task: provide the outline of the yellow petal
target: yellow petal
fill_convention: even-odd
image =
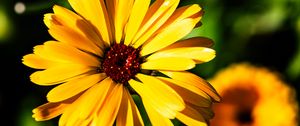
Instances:
[[[113,16],[117,18],[114,18],[115,35],[115,39],[116,43],[120,43],[122,38],[123,41],[124,35],[123,37],[124,33],[123,32],[125,28],[125,26],[128,20],[129,16],[131,13],[132,8],[134,0],[114,0],[115,2],[115,14]]]
[[[103,104],[101,108],[97,111],[97,125],[100,126],[109,126],[113,125],[114,122],[119,110],[122,98],[122,96],[124,88],[122,84],[116,84],[112,90],[109,94],[110,94],[106,99],[106,100]]]
[[[80,65],[68,64],[66,65],[61,65],[49,68],[45,70],[41,71],[34,72],[30,77],[31,81],[37,84],[46,86],[51,85],[58,84],[63,82],[69,79],[74,77],[85,73],[89,71],[92,71],[94,68],[89,67]]]
[[[128,90],[126,89],[124,89],[122,102],[120,108],[116,121],[116,126],[144,126],[144,124],[138,109],[133,100]]]
[[[43,57],[46,57],[50,59],[55,59],[66,62],[72,63],[76,63],[84,65],[98,67],[100,64],[100,62],[96,57],[84,52],[77,49],[73,47],[63,43],[59,42],[55,42],[49,41],[51,42],[45,42],[44,45],[45,56]]]
[[[207,125],[202,115],[191,107],[190,106],[186,106],[186,108],[182,111],[176,115],[176,118],[185,124],[189,126],[207,126]]]
[[[172,24],[168,26],[162,30],[147,43],[144,45],[143,46],[141,52],[140,52],[142,56],[144,56],[154,52],[174,43],[189,33],[190,33],[196,24],[196,23],[195,19],[189,18],[182,20]]]
[[[64,103],[59,102],[57,103],[47,103],[42,105],[38,107],[33,110],[33,116],[31,117],[35,118],[36,121],[43,121],[51,119],[56,117],[63,113],[63,112],[69,105],[70,104],[66,104]]]
[[[220,101],[220,97],[214,88],[206,81],[196,75],[193,74],[185,71],[183,72],[167,71],[159,71],[166,75],[170,77],[175,80],[181,81],[185,83],[188,83],[197,87],[202,90],[206,93],[216,101]]]
[[[132,109],[127,95],[126,90],[123,93],[123,95],[121,104],[120,109],[117,116],[116,122],[116,126],[133,126],[133,120]]]
[[[61,25],[58,21],[52,18],[54,14],[52,13],[48,13],[44,15],[44,20],[43,20],[45,25],[49,28],[50,26],[55,25]]]
[[[201,8],[198,4],[194,4],[192,5],[184,6],[177,9],[175,11],[172,15],[160,29],[162,29],[167,26],[171,25],[176,22],[187,18],[193,18],[191,17],[197,18],[201,18],[203,13],[201,10]]]
[[[198,106],[203,107],[210,107],[212,103],[211,98],[204,92],[200,89],[194,86],[189,84],[190,83],[186,83],[179,81],[177,81],[173,79],[163,77],[159,77],[159,79],[163,81],[163,82],[167,84],[179,94],[182,98],[185,101]]]
[[[134,101],[131,96],[131,95],[128,90],[126,90],[127,96],[129,99],[130,104],[132,109],[133,116],[134,126],[144,126],[144,124],[138,108],[137,107]]]
[[[69,98],[78,94],[83,91],[84,91],[92,86],[106,77],[107,76],[103,73],[101,73],[99,74],[89,75],[85,77],[79,78],[69,81],[54,88],[47,94],[47,97],[48,101],[53,102],[58,102]]]
[[[137,91],[140,96],[141,96],[143,101],[148,101],[152,106],[155,109],[161,114],[166,117],[171,119],[175,117],[177,111],[179,111],[183,110],[185,106],[183,100],[174,90],[164,83],[156,78],[151,76],[141,74],[137,74],[136,77],[143,82],[143,84],[139,82],[132,80],[129,81],[130,86]]]
[[[178,71],[191,69],[195,67],[195,62],[193,60],[186,58],[180,58],[169,57],[165,58],[161,58],[147,61],[145,63],[141,64],[141,68],[143,69],[156,70],[174,70]]]
[[[133,37],[134,37],[138,30],[141,25],[142,22],[145,16],[151,1],[152,0],[135,0],[134,3],[130,16],[128,22],[126,26],[125,33],[126,34],[124,44],[128,45],[132,44]]]
[[[63,7],[56,5],[53,8],[55,15],[53,15],[50,19],[52,18],[53,19],[49,21],[55,21],[59,23],[57,23],[53,22],[52,24],[60,25],[66,27],[67,27],[77,32],[83,36],[89,39],[94,44],[95,44],[104,49],[103,45],[104,43],[102,42],[100,37],[95,30],[91,24],[73,12]],[[46,17],[46,15],[44,21],[48,22]],[[48,28],[54,27],[50,25],[49,27],[47,24]]]
[[[148,57],[147,60],[153,60],[157,59],[170,57],[179,58],[187,58],[192,59],[198,63],[207,62],[211,60],[215,57],[215,51],[212,49],[204,47],[183,47],[181,48],[176,48],[160,51],[153,54]]]
[[[152,105],[151,107],[151,103],[146,102],[148,101],[143,101],[144,106],[149,118],[151,122],[152,126],[173,126],[173,125],[169,118],[167,118],[163,116],[158,112],[157,111]]]
[[[76,102],[79,102],[77,106],[78,107],[74,113],[79,118],[84,120],[85,119],[91,118],[96,113],[94,112],[106,102],[104,101],[107,96],[108,92],[112,89],[114,84],[113,84],[112,80],[108,77],[107,78],[100,82],[96,84],[89,89],[85,92],[82,95]]]
[[[52,66],[54,66],[58,64],[59,63],[49,60],[45,59],[35,54],[30,54],[23,56],[22,62],[23,64],[32,68],[41,69],[46,69]]]
[[[200,37],[194,37],[196,38],[191,38],[184,40],[179,41],[169,46],[168,46],[162,50],[174,49],[172,48],[188,47],[212,47],[213,45],[213,41],[211,39]]]
[[[96,27],[96,30],[101,36],[106,45],[109,45],[112,40],[112,35],[110,23],[106,8],[105,4],[103,0],[68,0],[73,9],[82,16],[88,21],[95,27]]]
[[[68,106],[69,107],[65,109],[59,120],[59,126],[69,126],[80,125],[81,122],[82,124],[82,120],[80,121],[78,120],[77,115],[73,114],[73,112],[79,108],[77,108],[78,102],[74,102]]]
[[[75,47],[82,50],[93,53],[99,56],[103,56],[103,51],[93,42],[86,37],[71,29],[70,28],[57,25],[52,27],[48,30],[51,36],[57,40],[61,42],[63,42]]]
[[[175,10],[178,4],[179,4],[179,0],[156,0],[150,7],[147,13],[141,26],[142,26],[140,30],[137,33],[134,39],[134,43],[135,42],[133,46],[136,48],[143,44],[148,39],[153,35],[153,33],[157,31],[167,20],[172,14]]]

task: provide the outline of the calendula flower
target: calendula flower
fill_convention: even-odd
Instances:
[[[234,65],[221,71],[210,81],[215,87],[222,97],[222,102],[213,106],[213,109],[215,113],[215,118],[211,120],[211,126],[218,126],[222,125],[227,126],[297,126],[297,117],[298,109],[297,104],[295,98],[295,94],[294,90],[281,80],[277,74],[265,68],[252,66],[246,63],[242,63],[240,64]]]
[[[92,125],[102,126],[117,125],[144,125],[139,111],[132,98],[131,94],[139,94],[152,125],[172,125],[170,119],[176,118],[187,125],[205,126],[207,120],[212,117],[211,103],[220,100],[219,96],[210,84],[196,75],[185,71],[193,68],[195,64],[210,61],[215,57],[215,51],[211,48],[212,40],[204,38],[193,38],[185,40],[179,40],[192,30],[200,20],[203,13],[198,5],[191,5],[178,8],[179,0],[156,0],[151,5],[151,0],[69,0],[70,4],[76,13],[59,6],[53,6],[54,13],[46,14],[44,20],[50,34],[55,40],[46,42],[42,45],[35,46],[33,53],[23,57],[23,64],[40,70],[30,76],[31,81],[39,85],[46,86],[57,85],[46,95],[49,102],[33,110],[33,116],[37,121],[48,120],[60,115],[59,126]]]

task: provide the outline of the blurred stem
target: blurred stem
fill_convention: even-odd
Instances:
[[[147,126],[151,126],[151,124],[148,116],[146,111],[144,107],[141,99],[140,96],[136,95],[132,95],[132,97],[139,110],[139,111],[144,122],[144,125]]]

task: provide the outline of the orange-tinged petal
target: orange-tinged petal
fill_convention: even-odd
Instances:
[[[206,120],[212,119],[214,117],[214,113],[211,107],[200,107],[193,104],[187,103],[188,105],[197,111],[202,114],[203,118]]]
[[[171,25],[176,22],[187,18],[191,18],[195,17],[197,18],[201,17],[203,13],[202,14],[201,8],[198,4],[194,4],[192,5],[184,6],[177,9],[175,11],[172,15],[160,29],[162,29],[166,26]]]
[[[207,126],[206,122],[201,114],[201,113],[198,112],[191,107],[190,106],[186,106],[186,108],[182,111],[178,113],[177,112],[176,118],[185,124],[189,126]]]
[[[104,99],[105,100],[108,94],[108,92],[110,92],[114,85],[112,81],[109,77],[107,77],[102,81],[96,84],[89,89],[81,95],[81,97],[75,102],[78,102],[77,108],[74,112],[73,115],[74,113],[77,117],[78,118],[84,120],[89,118],[93,118],[94,112],[101,107],[101,105],[105,103]]]
[[[54,14],[52,13],[48,13],[44,15],[44,20],[43,18],[44,23],[48,28],[53,25],[61,25],[58,21],[52,18]]]
[[[58,22],[58,24],[59,24],[66,27],[71,28],[71,29],[76,31],[92,41],[92,42],[100,47],[104,48],[103,42],[102,42],[100,37],[97,33],[96,29],[88,22],[78,15],[71,11],[63,7],[56,5],[53,8],[53,10],[55,14],[52,18],[53,20]],[[50,26],[47,27],[50,28]]]
[[[181,81],[185,83],[188,83],[197,87],[202,90],[210,96],[216,101],[220,101],[220,97],[214,88],[206,81],[196,75],[193,74],[185,71],[184,72],[166,71],[159,71],[166,75],[170,77],[175,80]]]
[[[81,121],[79,121],[77,117],[78,116],[72,113],[77,109],[78,102],[74,102],[68,106],[69,107],[65,109],[59,120],[59,126],[72,126],[77,125],[74,123],[77,123],[78,126],[79,124],[83,122]]]
[[[125,37],[124,44],[129,45],[133,44],[132,43],[133,38],[137,32],[145,16],[151,1],[152,0],[135,0],[134,3],[129,19],[126,26],[125,33],[126,34]]]
[[[83,65],[98,67],[100,64],[100,62],[96,57],[84,52],[77,49],[73,47],[66,44],[59,42],[55,42],[51,41],[49,42],[45,42],[44,45],[45,57],[46,57],[50,59],[56,59],[65,62],[82,64]]]
[[[176,48],[160,51],[153,54],[146,58],[151,61],[152,60],[156,59],[172,57],[181,58],[187,58],[192,59],[198,63],[207,62],[211,60],[215,57],[215,51],[212,49],[204,47],[184,47],[180,48]]]
[[[105,43],[107,45],[109,45],[112,40],[112,36],[111,27],[105,4],[103,0],[68,0],[73,9],[82,16],[88,21],[95,27],[96,27],[96,31],[101,35],[102,39]],[[97,14],[96,16],[94,15]]]
[[[63,42],[75,47],[82,50],[93,53],[97,55],[102,57],[103,55],[103,51],[97,45],[86,37],[71,29],[70,28],[57,25],[52,27],[48,30],[51,36],[57,40],[61,42]]]
[[[146,63],[141,64],[141,68],[143,69],[156,70],[170,70],[179,71],[186,70],[194,68],[196,63],[192,60],[187,58],[167,57],[168,58],[163,58],[155,59],[144,62]]]
[[[133,126],[133,120],[132,109],[130,104],[129,99],[126,92],[126,88],[123,93],[122,101],[121,104],[120,109],[117,116],[116,121],[116,126]]]
[[[61,65],[49,68],[45,70],[41,71],[34,72],[30,77],[31,81],[37,84],[46,86],[51,85],[58,84],[64,82],[69,79],[77,76],[88,72],[94,70],[94,68],[89,67],[80,65],[68,64],[64,65]]]
[[[191,32],[191,31],[195,26],[197,22],[194,20],[196,19],[188,18],[180,21],[176,22],[171,25],[168,26],[162,30],[147,43],[144,45],[143,46],[141,52],[140,52],[142,56],[144,56],[154,52],[174,43],[186,35]]]
[[[22,62],[23,64],[32,68],[41,69],[46,69],[50,67],[52,67],[58,64],[59,63],[49,60],[45,59],[35,54],[28,54],[24,56],[23,57]]]
[[[133,46],[136,48],[140,46],[145,42],[162,26],[172,14],[175,10],[178,4],[179,4],[179,0],[157,0],[151,5],[147,13],[141,26],[142,26],[140,30],[137,33],[134,39],[134,43],[135,42]]]
[[[150,120],[152,125],[155,126],[173,126],[173,125],[169,118],[167,118],[163,116],[162,115],[162,114],[157,111],[152,105],[151,107],[151,103],[145,100],[146,101],[143,101],[144,106]]]
[[[97,125],[100,126],[109,126],[113,125],[114,122],[119,110],[122,98],[122,96],[124,88],[122,84],[115,84],[114,88],[112,90],[109,94],[111,94],[106,98],[106,102],[104,102],[100,109],[97,112]]]
[[[54,88],[47,94],[47,97],[48,101],[53,102],[58,102],[67,99],[80,93],[84,91],[92,86],[106,77],[107,76],[103,73],[98,74],[90,75],[80,78],[79,78],[69,81]]]
[[[171,45],[170,45],[163,49],[163,50],[174,49],[172,48],[188,47],[212,47],[213,45],[213,41],[211,39],[200,37],[193,37],[195,38],[191,38],[184,40],[179,41]]]
[[[34,109],[33,108],[33,113],[32,117],[35,118],[36,121],[43,121],[51,119],[56,117],[63,113],[65,109],[70,105],[68,104],[63,103],[57,102],[59,103],[47,103],[40,106]]]
[[[135,89],[142,98],[143,101],[148,101],[153,107],[155,109],[161,114],[166,117],[171,119],[175,117],[177,111],[179,111],[183,110],[185,106],[182,98],[174,90],[164,83],[158,79],[154,77],[146,75],[141,74],[137,74],[136,77],[141,80],[143,84],[134,80],[130,80],[129,83],[132,88]]]
[[[183,83],[185,82],[178,81],[168,78],[163,77],[159,77],[159,79],[163,81],[163,82],[167,84],[179,94],[182,98],[185,101],[198,106],[203,107],[210,107],[212,103],[211,99],[207,94],[197,87],[194,86],[188,83]]]

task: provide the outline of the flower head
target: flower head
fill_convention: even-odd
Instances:
[[[142,101],[150,120],[153,125],[172,125],[170,119],[177,119],[188,125],[206,125],[206,121],[213,117],[210,109],[212,102],[220,100],[219,96],[210,84],[196,75],[185,71],[193,68],[195,64],[210,61],[215,57],[215,51],[211,48],[212,40],[204,38],[193,38],[185,40],[179,40],[192,30],[200,20],[202,15],[201,8],[197,5],[192,5],[176,8],[180,0],[157,0],[150,4],[151,0],[69,0],[70,4],[76,13],[59,6],[53,6],[54,13],[45,14],[44,22],[49,29],[50,35],[54,37],[55,41],[48,41],[41,45],[35,46],[33,54],[24,55],[23,64],[40,70],[30,76],[31,81],[39,85],[47,86],[56,85],[46,96],[49,102],[33,110],[33,117],[38,121],[50,119],[60,115],[59,125],[114,125],[144,125],[138,109],[130,94],[138,94]]]
[[[265,68],[257,67],[244,63],[240,64],[234,65],[220,72],[210,81],[215,87],[222,97],[222,102],[213,106],[213,109],[216,114],[215,118],[211,120],[211,125],[214,126],[224,125],[229,126],[297,126],[297,110],[298,112],[297,104],[295,98],[295,91],[282,81],[281,81],[277,74]]]

